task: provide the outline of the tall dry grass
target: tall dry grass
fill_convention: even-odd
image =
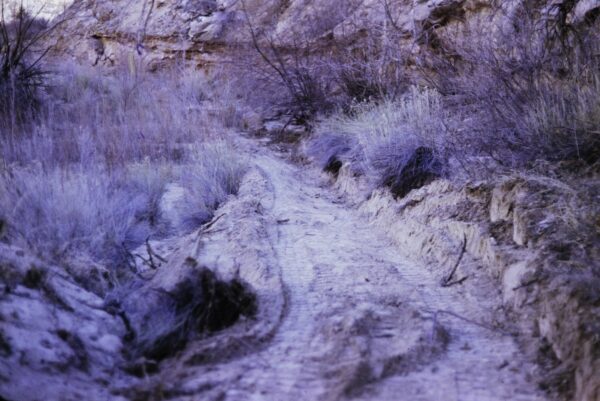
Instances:
[[[215,108],[205,106],[205,82],[197,76],[175,71],[154,75],[145,74],[135,59],[128,65],[110,73],[73,66],[65,67],[54,75],[43,100],[37,119],[22,130],[3,132],[3,140],[0,144],[0,217],[8,227],[4,239],[32,249],[45,258],[59,261],[81,252],[116,268],[126,264],[130,252],[149,238],[157,238],[190,229],[210,219],[216,208],[231,194],[235,194],[247,162],[237,158],[223,134],[225,125],[230,123],[228,113],[215,113]],[[182,195],[170,203],[187,217],[182,220],[171,220],[162,200],[169,187],[175,185],[183,189]]]

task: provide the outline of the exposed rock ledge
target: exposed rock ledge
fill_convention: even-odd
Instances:
[[[250,43],[247,15],[256,30],[276,39],[281,46],[294,45],[299,42],[317,44],[326,50],[334,43],[345,45],[359,44],[366,32],[378,32],[391,29],[398,34],[407,54],[419,54],[422,46],[429,46],[436,41],[423,41],[423,37],[449,38],[470,40],[467,35],[470,26],[481,24],[490,35],[511,23],[511,11],[524,0],[497,2],[490,0],[443,0],[409,1],[352,0],[346,1],[312,0],[279,1],[271,0],[204,0],[200,1],[178,0],[146,0],[136,1],[112,0],[78,0],[66,12],[67,21],[52,37],[56,52],[62,56],[69,55],[83,63],[112,65],[134,54],[142,55],[152,69],[175,62],[186,63],[202,69],[225,60],[239,59],[239,46]],[[566,22],[574,27],[594,21],[600,9],[600,3],[592,0],[580,0],[566,17]],[[556,10],[569,9],[573,2],[565,0],[545,0],[540,3],[547,5],[548,15],[540,18],[554,18]],[[494,12],[499,3],[504,12]]]

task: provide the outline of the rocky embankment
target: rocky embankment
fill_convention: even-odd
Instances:
[[[369,193],[359,179],[353,176],[348,165],[342,166],[334,185],[354,201],[371,222],[384,228],[402,249],[420,257],[434,267],[441,286],[463,286],[466,297],[477,293],[481,276],[493,277],[503,300],[503,311],[515,325],[513,329],[522,344],[545,370],[541,386],[562,398],[588,401],[600,399],[600,281],[597,271],[600,251],[598,195],[600,191],[598,165],[589,167],[584,175],[571,175],[569,164],[556,168],[551,179],[547,174],[515,175],[460,185],[441,179],[411,193],[397,201],[386,188]]]

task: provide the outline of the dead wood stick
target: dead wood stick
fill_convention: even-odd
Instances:
[[[464,236],[463,242],[459,256],[455,264],[449,273],[442,281],[441,286],[444,287],[448,287],[452,285],[462,283],[467,278],[465,277],[455,281],[451,281],[458,268],[463,258],[464,254],[466,250],[467,241],[466,234]]]
[[[204,232],[211,228],[215,223],[225,215],[225,213],[218,216],[204,226],[203,229]]]
[[[463,321],[470,324],[480,327],[487,330],[501,334],[507,336],[512,336],[515,334],[508,331],[471,319],[449,310],[438,309],[434,311],[429,309],[428,312],[434,314],[434,322],[437,322],[437,318],[438,314],[445,314],[454,317]]]

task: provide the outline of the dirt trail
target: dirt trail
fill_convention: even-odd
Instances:
[[[263,350],[236,361],[242,372],[223,394],[226,399],[319,400],[351,399],[385,400],[540,400],[545,398],[535,384],[535,366],[527,362],[515,344],[514,338],[502,329],[502,322],[492,322],[501,302],[491,286],[477,296],[460,291],[460,286],[443,288],[427,267],[403,254],[386,236],[331,190],[325,178],[318,171],[294,166],[266,149],[243,144],[244,148],[251,147],[252,158],[269,181],[273,194],[264,206],[278,221],[278,229],[271,240],[288,294],[287,311],[275,336]]]
[[[0,332],[0,391],[5,399],[34,400],[46,395],[48,399],[79,400],[86,394],[89,399],[142,400],[241,400],[307,401],[352,400],[429,401],[543,400],[545,396],[536,388],[540,372],[519,350],[503,314],[498,286],[483,275],[446,288],[440,285],[440,266],[426,266],[391,242],[389,227],[374,223],[333,190],[326,176],[307,166],[295,166],[276,153],[242,137],[236,140],[240,154],[246,154],[255,165],[245,177],[237,195],[219,209],[219,216],[196,232],[151,245],[166,261],[146,279],[127,288],[121,304],[130,322],[153,320],[157,327],[173,321],[160,314],[164,293],[171,294],[198,269],[210,268],[226,281],[236,277],[252,286],[260,310],[254,318],[242,318],[236,325],[208,336],[197,336],[151,371],[153,365],[142,359],[124,361],[121,351],[127,327],[119,316],[105,312],[102,298],[81,288],[65,272],[53,267],[41,287],[16,285],[14,291],[5,291],[1,314],[11,320],[3,322]],[[19,266],[22,277],[38,262],[18,250],[3,249],[2,264]],[[135,378],[114,369],[127,363],[131,372],[142,371]]]

